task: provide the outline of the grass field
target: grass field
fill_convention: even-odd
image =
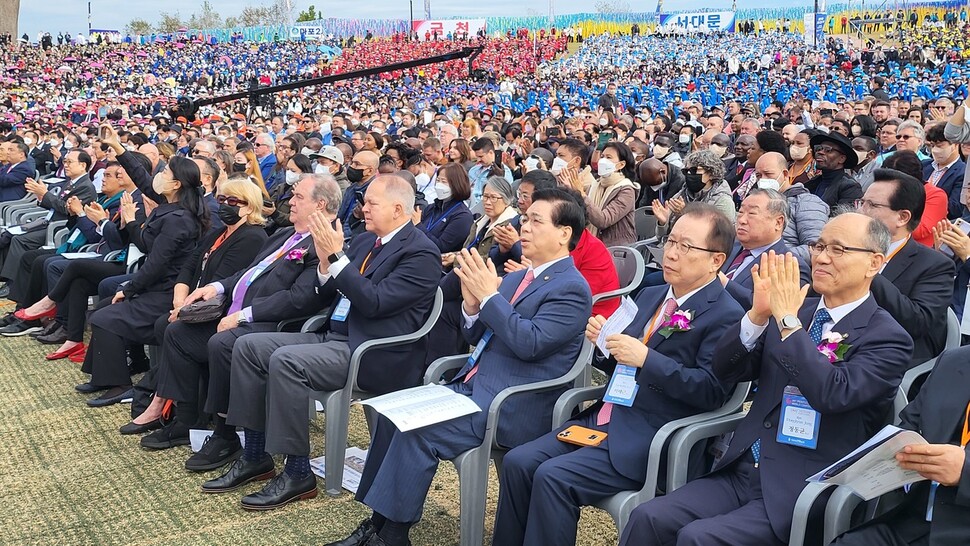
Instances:
[[[239,508],[239,498],[261,487],[253,484],[239,492],[216,495],[201,494],[199,484],[219,473],[193,474],[182,467],[190,452],[186,446],[155,453],[140,449],[137,437],[119,435],[117,428],[129,420],[129,405],[92,409],[84,404],[85,396],[74,392],[73,385],[87,380],[78,365],[66,360],[47,362],[42,356],[51,349],[25,337],[0,339],[0,545],[160,545],[323,544],[347,535],[368,512],[347,493],[333,499],[321,491],[320,496],[268,513],[250,513]],[[458,544],[458,479],[450,463],[442,463],[429,495],[422,522],[411,531],[414,546]],[[617,538],[611,519],[603,512],[587,508],[580,523],[579,545],[616,544]],[[349,444],[366,448],[368,438],[362,412],[356,406],[352,412]],[[313,456],[323,455],[323,414],[312,425]],[[490,536],[498,487],[493,468],[485,533]]]

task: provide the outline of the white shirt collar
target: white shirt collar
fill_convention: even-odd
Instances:
[[[949,168],[956,163],[960,159],[959,154],[958,154],[956,158],[952,161],[949,163],[945,165],[940,165],[936,162],[934,160],[933,164],[934,170],[944,170]]]
[[[551,266],[556,263],[566,258],[570,257],[570,255],[566,255],[558,259],[550,261],[538,266],[531,268],[534,278],[538,278],[541,274]]]
[[[395,229],[386,236],[380,237],[381,245],[384,245],[390,242],[393,238],[407,223],[402,224],[402,225]]]
[[[680,297],[681,298],[675,298],[673,291],[671,286],[668,286],[668,290],[666,295],[662,303],[672,298],[675,299],[678,308],[681,308],[686,302],[691,297],[711,283],[719,279],[716,275],[712,280]]]
[[[824,297],[823,295],[816,309],[816,314],[820,309],[825,308],[829,313],[831,318],[829,322],[833,325],[838,323],[842,319],[861,305],[871,296],[868,292],[861,298],[834,308],[826,307]]]
[[[751,257],[757,259],[763,253],[767,251],[781,240],[780,238],[766,245],[759,247],[754,248],[749,250]]]

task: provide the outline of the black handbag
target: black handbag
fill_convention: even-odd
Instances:
[[[220,295],[208,300],[200,300],[184,306],[179,310],[178,319],[187,323],[201,323],[213,321],[222,318],[225,304],[225,295]]]

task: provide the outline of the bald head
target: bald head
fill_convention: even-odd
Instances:
[[[640,163],[638,167],[638,176],[641,184],[655,187],[660,185],[667,181],[667,165],[663,162],[655,158],[649,158]]]
[[[153,169],[157,167],[160,157],[159,151],[157,147],[153,144],[144,144],[139,147],[137,151],[148,157],[151,162]]]
[[[415,204],[415,192],[411,184],[396,174],[386,174],[379,176],[368,186],[362,211],[367,230],[374,233],[379,237],[383,237],[392,232],[411,220]]]
[[[765,152],[757,161],[755,165],[755,172],[759,179],[770,179],[778,182],[780,191],[786,191],[790,185],[788,178],[788,164],[784,156],[777,152]]]

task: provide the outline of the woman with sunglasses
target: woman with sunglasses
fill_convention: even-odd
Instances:
[[[263,227],[265,220],[260,211],[262,199],[259,189],[245,178],[229,179],[221,185],[216,199],[219,204],[219,216],[226,227],[209,231],[183,266],[174,285],[171,312],[159,317],[155,324],[156,339],[164,340],[168,324],[175,321],[185,299],[192,291],[213,281],[230,277],[251,263],[262,248],[268,237]],[[120,429],[121,434],[139,434],[159,428],[164,401],[156,396],[146,410]],[[196,424],[200,405],[181,402],[178,406],[179,420],[191,426]],[[173,354],[173,343],[161,343],[161,360],[180,357]],[[158,363],[152,363],[158,369],[167,371],[168,367],[158,367]],[[210,336],[214,331],[217,323],[213,321]],[[168,441],[168,438],[154,438],[159,441]]]
[[[164,170],[153,177],[151,185],[138,184],[144,196],[159,204],[141,227],[126,223],[126,227],[135,245],[146,255],[142,265],[110,300],[102,301],[90,320],[92,335],[81,371],[91,375],[91,381],[77,386],[79,392],[92,393],[104,390],[104,394],[87,402],[92,407],[114,404],[131,395],[131,373],[127,361],[128,346],[156,345],[154,324],[158,317],[170,311],[175,281],[184,264],[210,226],[209,212],[204,203],[200,169],[194,161],[174,156]],[[143,177],[131,177],[137,181]]]

